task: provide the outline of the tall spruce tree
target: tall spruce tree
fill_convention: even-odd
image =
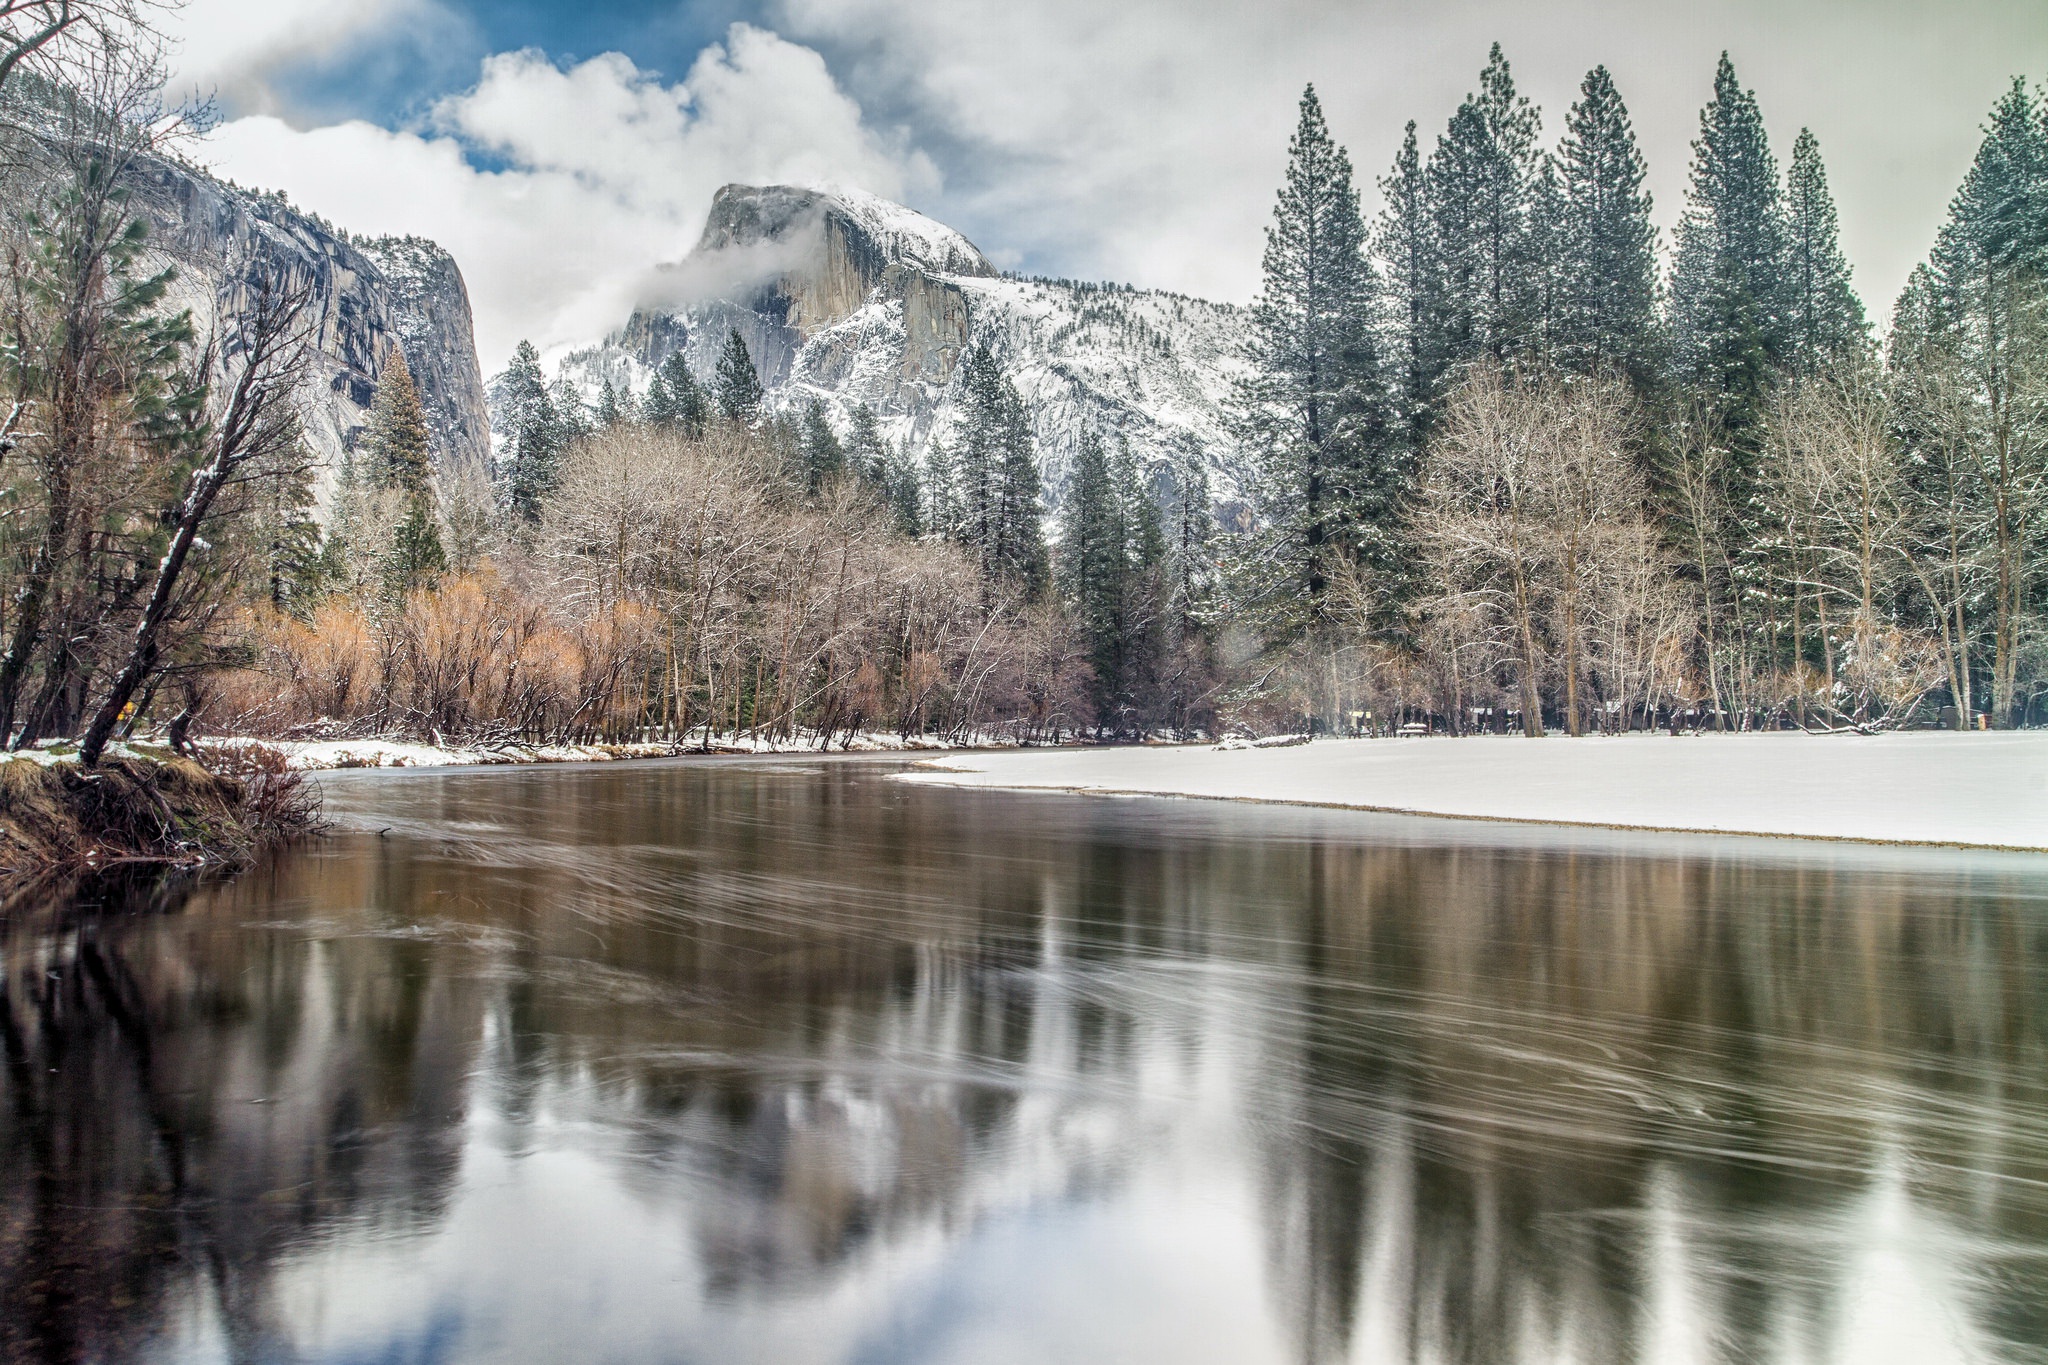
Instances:
[[[985,600],[995,584],[1006,579],[1017,581],[1033,596],[1046,585],[1047,558],[1042,529],[1042,488],[1028,414],[1019,395],[985,342],[969,348],[962,365],[960,421],[944,454],[948,477],[943,491],[934,480],[933,515],[943,508],[952,516],[951,536],[974,552],[981,567]]]
[[[849,418],[849,429],[844,448],[845,459],[848,467],[855,475],[876,489],[886,492],[892,453],[882,435],[877,417],[867,403],[858,403]]]
[[[806,408],[800,433],[799,444],[803,474],[808,491],[814,496],[847,468],[846,452],[833,429],[822,403],[814,400]]]
[[[1061,533],[1059,574],[1061,590],[1071,605],[1087,648],[1094,678],[1091,690],[1098,726],[1114,724],[1125,697],[1125,673],[1131,569],[1123,500],[1112,475],[1111,462],[1099,433],[1091,428],[1084,433],[1071,471]]]
[[[1687,207],[1678,228],[1670,293],[1671,333],[1677,377],[1706,402],[1732,446],[1752,462],[1761,436],[1763,401],[1774,371],[1789,355],[1786,236],[1775,163],[1754,95],[1741,87],[1725,52],[1716,71],[1713,100],[1702,110],[1700,136],[1695,142]]]
[[[645,419],[651,424],[664,429],[677,430],[691,436],[701,435],[708,420],[711,406],[710,398],[692,372],[682,351],[676,350],[663,360],[650,380],[648,392],[643,408]]]
[[[1977,506],[1984,589],[1974,595],[1970,614],[1980,635],[1979,656],[1989,659],[1989,706],[2000,724],[2019,724],[2028,710],[2021,666],[2048,599],[2048,426],[2041,415],[2048,410],[2048,108],[2018,79],[1993,109],[1976,157],[1954,200],[1929,262],[1917,275],[1899,312],[1912,314],[1921,351],[1944,358],[1960,401],[1942,438],[1960,445],[1967,467],[1967,497]]]
[[[1418,450],[1428,434],[1445,366],[1441,275],[1427,181],[1419,156],[1416,124],[1410,120],[1392,171],[1378,183],[1385,203],[1373,235],[1372,248],[1381,270],[1386,373],[1394,423],[1402,441],[1411,451]]]
[[[1477,92],[1467,97],[1440,138],[1426,172],[1441,278],[1444,346],[1452,362],[1487,357],[1501,363],[1536,343],[1541,308],[1543,263],[1537,252],[1535,201],[1544,162],[1539,144],[1540,116],[1531,101],[1518,95],[1500,45],[1493,46]]]
[[[751,423],[758,417],[764,395],[758,374],[743,337],[736,328],[731,328],[721,351],[716,368],[716,397],[720,413],[727,421]]]
[[[1643,187],[1647,171],[1626,109],[1606,68],[1594,67],[1581,85],[1581,97],[1570,110],[1558,156],[1562,182],[1562,219],[1553,234],[1557,299],[1551,312],[1550,350],[1558,365],[1583,375],[1615,370],[1625,374],[1642,393],[1654,388],[1661,359],[1658,334],[1656,240],[1651,197]]]
[[[513,360],[495,382],[498,398],[497,415],[503,422],[503,468],[499,471],[506,500],[515,515],[528,522],[538,521],[541,500],[555,487],[562,432],[559,418],[534,347],[523,339],[517,346]]]
[[[379,555],[386,596],[394,600],[419,587],[429,585],[446,569],[447,561],[441,540],[431,462],[429,435],[424,413],[402,355],[394,348],[379,382],[367,434],[367,462],[377,486],[399,495],[405,510],[394,531],[391,545]]]
[[[402,353],[393,346],[377,385],[365,436],[376,483],[381,487],[396,488],[411,497],[431,493],[432,464],[429,432],[421,402]]]
[[[1281,538],[1277,565],[1284,578],[1269,588],[1293,603],[1297,625],[1323,622],[1330,555],[1351,550],[1362,521],[1358,507],[1388,490],[1371,486],[1385,480],[1371,462],[1386,453],[1368,446],[1389,441],[1386,406],[1371,327],[1376,292],[1350,159],[1332,139],[1312,86],[1305,92],[1263,259],[1263,288],[1253,308],[1248,354],[1252,371],[1239,390],[1240,424],[1263,466],[1259,500],[1266,519]]]
[[[1809,375],[1867,358],[1871,352],[1868,325],[1862,304],[1851,286],[1849,267],[1839,247],[1837,212],[1829,190],[1817,140],[1809,129],[1800,130],[1787,174],[1785,209],[1787,248],[1787,365],[1794,373]]]
[[[1043,530],[1043,484],[1028,410],[1013,383],[1005,375],[1001,385],[1001,457],[998,469],[998,534],[996,558],[1000,573],[1021,585],[1028,599],[1038,599],[1050,585],[1050,560]]]

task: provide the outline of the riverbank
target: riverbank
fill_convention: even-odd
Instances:
[[[317,771],[371,768],[449,767],[552,763],[581,763],[701,755],[794,755],[828,753],[953,752],[1011,745],[991,738],[954,742],[923,737],[865,733],[822,740],[818,734],[776,739],[717,735],[708,744],[638,743],[566,745],[436,745],[394,739],[270,740],[218,738],[201,741],[204,750],[221,754],[255,747],[280,753],[294,771]]]
[[[0,756],[0,885],[14,885],[56,873],[88,873],[123,866],[232,869],[246,865],[267,845],[317,828],[318,795],[274,753],[255,749],[209,758],[208,766],[154,745],[115,743],[94,768],[83,767],[72,744],[46,745]]]
[[[985,753],[935,758],[896,780],[938,785],[1118,795],[1157,795],[1300,804],[1486,820],[2048,851],[2048,732],[1922,733],[1878,735],[1757,734],[1526,740],[1506,737],[1335,740],[1279,749],[1196,747]]]

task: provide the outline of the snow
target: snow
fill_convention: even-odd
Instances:
[[[1196,451],[1206,462],[1212,495],[1220,504],[1244,500],[1249,478],[1231,434],[1229,408],[1246,366],[1243,352],[1249,316],[1240,308],[1165,292],[998,276],[965,237],[922,214],[862,191],[833,187],[830,196],[878,245],[886,259],[917,268],[941,291],[958,291],[975,341],[990,344],[1029,407],[1051,512],[1058,511],[1083,434],[1091,429],[1128,438],[1141,468],[1154,470],[1183,452]],[[854,310],[807,335],[787,334],[793,351],[786,375],[772,383],[765,401],[771,411],[798,415],[816,400],[844,434],[857,406],[870,408],[891,446],[907,442],[918,460],[958,422],[962,398],[958,369],[929,354],[911,364],[912,338],[903,301],[876,287]],[[594,406],[604,383],[644,396],[657,356],[636,351],[623,331],[562,357],[556,369]],[[684,352],[700,380],[708,381],[736,305],[712,301],[677,314],[689,335]]]
[[[2048,732],[1958,733],[1931,732],[1874,736],[1779,734],[1526,740],[1506,737],[1339,740],[1278,749],[1186,747],[972,754],[933,760],[897,780],[939,785],[1131,795],[1168,795],[1322,805],[1470,818],[1616,827],[2048,850]]]
[[[486,747],[428,744],[392,739],[291,740],[211,739],[201,742],[216,749],[255,744],[285,753],[290,767],[303,770],[480,766],[532,763],[596,762],[700,754],[798,754],[828,752],[881,752],[949,750],[959,746],[918,736],[906,740],[893,734],[837,736],[824,746],[816,733],[801,732],[793,738],[769,739],[725,735],[715,736],[707,749],[699,739],[682,746],[654,742],[580,745],[509,745]]]

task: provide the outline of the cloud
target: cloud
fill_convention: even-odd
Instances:
[[[283,188],[299,203],[356,232],[430,236],[454,254],[471,290],[483,363],[494,370],[522,337],[547,350],[588,342],[621,325],[658,264],[680,258],[700,233],[714,190],[728,182],[850,183],[894,198],[935,186],[936,174],[922,156],[870,128],[816,53],[747,24],[736,24],[673,84],[612,53],[562,69],[533,51],[488,58],[474,89],[442,101],[421,128],[395,132],[357,121],[301,132],[273,115],[226,122],[206,139],[207,158],[218,171],[246,185]]]
[[[171,86],[174,94],[217,94],[228,108],[243,112],[278,113],[283,105],[274,84],[281,72],[304,63],[334,61],[370,45],[390,43],[394,36],[419,36],[447,29],[456,20],[434,0],[271,0],[185,0],[176,13],[177,45],[172,57]]]
[[[1692,138],[1723,47],[1758,95],[1782,161],[1802,124],[1819,136],[1842,212],[1844,241],[1866,295],[1880,314],[1928,244],[1975,146],[1983,115],[2010,76],[2048,66],[2048,7],[1997,0],[1715,0],[1646,6],[1639,0],[1473,0],[1422,5],[1411,0],[1118,0],[769,0],[776,29],[821,51],[869,115],[907,125],[946,171],[946,193],[924,208],[1036,269],[1168,286],[1223,299],[1247,299],[1256,288],[1260,248],[1303,84],[1314,81],[1337,135],[1351,150],[1368,207],[1412,117],[1425,153],[1477,76],[1492,41],[1502,42],[1522,89],[1544,107],[1546,135],[1556,137],[1586,69],[1603,62],[1614,72],[1644,144],[1661,223],[1673,226],[1683,201]]]

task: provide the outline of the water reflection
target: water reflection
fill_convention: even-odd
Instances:
[[[335,783],[336,840],[224,887],[140,889],[10,909],[0,930],[0,1344],[20,1360],[1293,1361],[1951,1361],[2048,1359],[2047,859],[1535,831],[1200,803],[1090,801],[901,789],[868,764],[675,765],[604,771],[364,776]]]

